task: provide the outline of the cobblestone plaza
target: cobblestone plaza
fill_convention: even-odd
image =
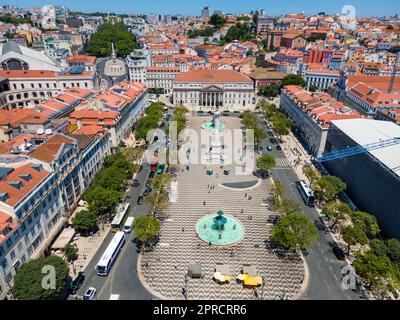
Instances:
[[[214,171],[212,176],[206,175],[205,165],[190,165],[189,171],[185,170],[177,173],[178,191],[177,202],[171,205],[162,221],[159,241],[153,251],[145,253],[141,260],[143,276],[145,285],[161,298],[172,299],[185,299],[181,288],[187,288],[187,299],[280,299],[284,296],[294,297],[301,290],[305,272],[303,260],[298,254],[280,254],[268,246],[268,235],[276,214],[272,212],[268,189],[272,182],[268,179],[259,181],[254,175],[235,175],[232,169],[230,175],[225,175],[219,165],[208,166]],[[244,238],[231,246],[211,246],[197,236],[195,228],[199,219],[206,215],[214,215],[220,209],[226,214],[236,217],[244,226]],[[264,285],[255,289],[245,288],[234,280],[246,263],[255,267],[259,276],[263,277]],[[213,281],[214,269],[218,263],[229,265],[232,279],[228,284],[221,285]],[[199,279],[188,278],[186,286],[185,278],[190,260],[201,264],[203,277]],[[189,128],[199,130],[204,121],[209,121],[211,117],[190,117],[188,123]],[[240,128],[240,118],[221,117],[221,121],[225,124],[227,129]],[[246,188],[234,188],[225,186],[226,183],[230,184],[239,183],[251,185]]]

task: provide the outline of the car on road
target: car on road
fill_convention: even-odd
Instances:
[[[70,293],[73,294],[74,294],[79,290],[83,283],[85,279],[85,275],[84,272],[80,271],[78,274],[78,275],[72,282],[70,286]]]
[[[272,151],[272,146],[269,145],[267,148],[268,151]]]
[[[150,187],[148,187],[148,189],[147,187],[143,193],[143,196],[147,196],[152,192],[152,188]]]
[[[133,187],[135,188],[140,186],[140,182],[136,179],[135,179],[132,184]]]
[[[94,287],[90,287],[86,292],[83,297],[83,300],[94,300],[94,298],[96,294],[96,289]]]
[[[277,150],[281,151],[282,149],[280,145],[277,145],[276,148]]]
[[[143,201],[144,197],[143,199],[143,196],[139,196],[137,200],[137,205],[142,205]]]
[[[345,260],[346,258],[344,251],[337,245],[334,245],[332,249],[332,251],[335,255],[338,260]]]
[[[149,176],[150,180],[151,179],[154,177],[155,173],[155,171],[150,171]]]

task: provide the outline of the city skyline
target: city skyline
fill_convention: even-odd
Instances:
[[[267,14],[276,15],[287,13],[298,13],[303,12],[308,15],[324,12],[328,14],[340,13],[343,6],[348,5],[353,5],[356,9],[356,14],[361,17],[374,16],[393,16],[400,12],[400,6],[398,1],[392,0],[385,0],[378,3],[371,1],[354,0],[350,3],[347,1],[340,1],[333,3],[321,3],[317,9],[314,2],[308,0],[293,4],[291,0],[283,0],[278,3],[256,0],[250,3],[246,4],[237,1],[233,3],[225,0],[210,0],[201,4],[179,0],[178,1],[164,0],[155,0],[150,3],[133,1],[128,2],[117,0],[111,4],[107,3],[96,3],[93,1],[87,1],[83,2],[74,0],[56,0],[52,1],[40,0],[17,0],[12,3],[5,3],[1,5],[13,5],[19,7],[40,7],[49,4],[65,6],[74,11],[94,12],[98,11],[102,12],[133,13],[143,14],[148,13],[175,14],[179,14],[195,16],[200,16],[202,9],[206,6],[210,6],[212,11],[217,10],[233,14],[242,13],[264,9]]]

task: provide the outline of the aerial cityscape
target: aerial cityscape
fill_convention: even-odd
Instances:
[[[97,3],[71,0],[51,3],[29,0],[0,5],[0,300],[174,300],[246,301],[255,300],[400,300],[400,19],[399,1],[355,1],[351,4],[279,1],[275,3],[214,0],[207,3],[173,1]],[[227,314],[245,314],[247,310],[225,305]],[[155,314],[172,312],[176,309],[156,310]]]

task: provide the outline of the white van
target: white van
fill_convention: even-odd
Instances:
[[[134,220],[134,217],[128,217],[123,227],[123,232],[127,234],[132,232],[132,228]]]

